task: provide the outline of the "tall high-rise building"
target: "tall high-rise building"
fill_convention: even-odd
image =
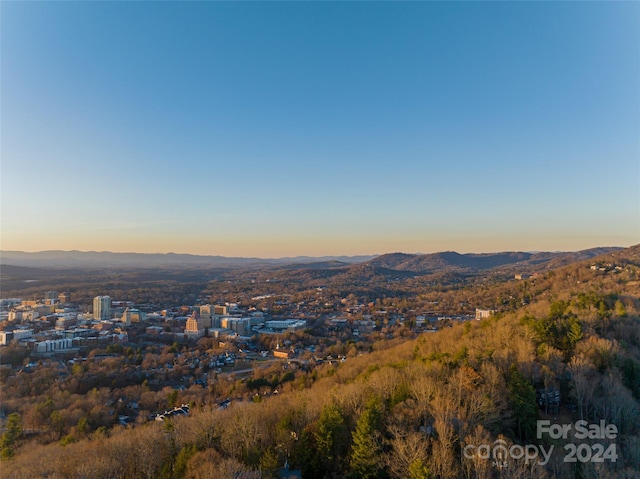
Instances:
[[[196,318],[196,313],[194,312],[191,317],[188,318],[186,323],[185,334],[189,336],[198,338],[204,336],[205,332],[204,328],[200,328],[199,322]]]
[[[100,320],[111,319],[111,298],[108,296],[96,296],[93,301],[93,319]]]

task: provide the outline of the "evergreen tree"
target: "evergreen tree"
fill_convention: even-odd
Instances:
[[[341,463],[349,447],[348,434],[348,429],[340,412],[336,405],[331,404],[324,408],[317,422],[316,429],[314,433],[314,437],[316,445],[316,456],[318,465],[324,472],[324,477],[333,477],[338,473],[341,468]]]
[[[20,415],[16,413],[13,413],[8,416],[5,431],[0,438],[0,457],[3,459],[7,459],[13,456],[14,452],[14,446],[17,441],[22,435],[22,420]]]
[[[536,393],[532,385],[526,378],[517,368],[513,363],[510,368],[507,382],[509,394],[509,402],[514,413],[518,430],[518,434],[521,439],[531,438],[535,431],[537,416]]]
[[[265,450],[260,460],[260,471],[263,479],[277,479],[279,476],[280,463],[279,461],[278,454],[270,447]]]
[[[418,459],[414,460],[409,467],[409,475],[410,479],[430,479],[433,477],[430,473],[428,467],[424,464],[422,460]]]
[[[380,403],[377,398],[372,398],[359,418],[356,424],[356,428],[352,436],[352,449],[350,462],[351,474],[354,478],[363,479],[377,478],[383,467],[382,460],[382,453],[380,437],[381,421],[382,417]]]

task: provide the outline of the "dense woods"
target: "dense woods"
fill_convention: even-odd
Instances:
[[[622,265],[618,273],[607,274],[584,263],[571,264],[525,281],[474,280],[471,284],[421,292],[414,278],[415,293],[409,287],[399,296],[373,299],[375,303],[407,312],[439,302],[441,307],[455,308],[466,302],[498,304],[501,312],[486,320],[467,322],[410,340],[398,335],[375,342],[368,351],[354,349],[346,361],[322,365],[311,371],[274,367],[244,381],[229,382],[216,391],[196,386],[185,390],[155,389],[135,375],[135,365],[146,361],[148,366],[176,361],[175,348],[167,347],[143,356],[133,349],[120,356],[77,365],[72,375],[61,381],[50,367],[14,379],[2,372],[5,408],[10,412],[0,442],[2,478],[239,478],[258,470],[263,478],[276,477],[285,463],[309,479],[338,478],[632,478],[640,472],[640,390],[639,247],[616,253],[609,261]],[[617,437],[589,441],[616,453],[603,462],[586,461],[566,462],[565,442],[538,433],[538,420],[571,425],[579,420],[616,426]],[[123,397],[149,412],[183,403],[191,403],[190,415],[162,421],[144,421],[124,427],[116,425],[117,414],[129,407]],[[521,457],[497,458],[468,453],[468,446],[495,445],[497,440],[506,447],[533,445],[552,451],[544,464]],[[240,398],[224,410],[212,399],[227,394]],[[201,344],[183,356],[203,354],[209,345]],[[559,401],[547,400],[548,393],[557,391]],[[189,374],[189,370],[177,370],[176,375]]]

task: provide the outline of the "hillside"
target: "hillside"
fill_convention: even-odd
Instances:
[[[543,268],[556,267],[561,265],[592,258],[604,254],[622,250],[622,248],[610,247],[601,247],[575,252],[542,252],[538,253],[518,252],[512,252],[477,254],[463,254],[452,251],[421,255],[411,255],[396,253],[380,256],[368,261],[368,264],[404,271],[409,271],[419,273],[428,273],[446,269],[469,270],[477,271],[494,269],[502,267],[511,266],[526,270],[539,270]]]

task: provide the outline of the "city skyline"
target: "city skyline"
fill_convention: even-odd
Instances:
[[[640,3],[596,3],[345,3],[1,2],[2,76],[1,250],[70,250],[270,257],[379,254],[396,251],[428,253],[447,250],[466,252],[579,250],[599,246],[629,246],[640,241]]]

